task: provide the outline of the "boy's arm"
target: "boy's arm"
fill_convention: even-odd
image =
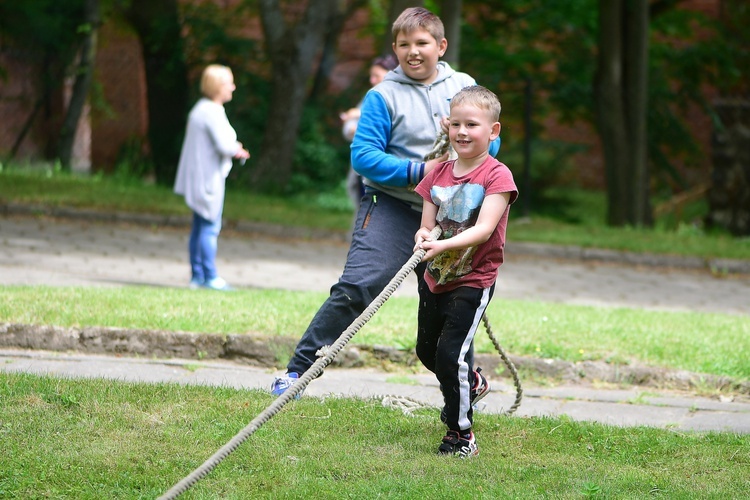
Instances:
[[[380,184],[399,187],[404,187],[418,183],[425,175],[424,163],[398,158],[385,152],[391,136],[391,117],[385,101],[379,93],[371,91],[366,94],[362,107],[362,112],[351,148],[351,162],[354,169],[359,174]]]
[[[420,247],[428,251],[423,260],[429,260],[441,253],[450,250],[466,248],[479,245],[487,241],[495,229],[507,207],[511,196],[510,191],[486,196],[482,203],[477,222],[475,225],[448,239],[429,241],[425,240]],[[424,223],[424,212],[423,214],[423,225]]]
[[[423,243],[424,242],[431,239],[430,234],[432,230],[437,225],[436,218],[438,211],[438,207],[433,203],[424,198],[423,203],[423,207],[421,221],[421,226],[415,235],[415,245],[413,251],[415,252],[421,248]]]

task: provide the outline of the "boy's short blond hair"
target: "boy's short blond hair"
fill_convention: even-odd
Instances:
[[[233,75],[231,70],[229,67],[217,64],[212,64],[205,68],[202,74],[200,85],[201,94],[212,100],[218,93],[222,85],[226,80],[226,78],[233,79]]]
[[[450,104],[451,110],[454,106],[465,105],[471,105],[483,110],[487,111],[493,122],[499,121],[501,110],[501,104],[496,94],[485,87],[478,85],[465,87],[452,98]]]
[[[445,37],[445,31],[443,23],[439,17],[423,7],[412,7],[404,10],[394,22],[392,26],[392,32],[394,44],[400,32],[407,34],[417,29],[425,29],[439,44]]]

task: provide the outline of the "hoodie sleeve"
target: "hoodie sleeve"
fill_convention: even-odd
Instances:
[[[500,150],[501,144],[501,138],[498,136],[495,140],[490,143],[489,148],[489,154],[494,157],[496,157]]]
[[[361,175],[377,183],[390,186],[403,187],[409,185],[409,175],[410,167],[414,162],[396,157],[385,152],[391,136],[391,115],[384,99],[378,92],[369,91],[366,95],[362,105],[362,112],[357,129],[351,147],[351,162],[355,171]]]

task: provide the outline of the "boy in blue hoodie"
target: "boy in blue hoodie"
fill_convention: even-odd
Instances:
[[[365,193],[361,201],[343,274],[331,289],[329,297],[316,314],[300,340],[283,376],[277,377],[272,384],[271,393],[282,395],[317,359],[316,353],[321,347],[333,344],[336,340],[383,289],[413,254],[414,236],[421,223],[422,199],[413,189],[436,165],[448,159],[447,155],[427,161],[423,160],[432,150],[437,136],[448,129],[447,119],[451,98],[464,87],[476,85],[475,80],[467,74],[455,71],[447,63],[440,61],[447,48],[442,20],[427,9],[416,7],[405,9],[393,24],[393,48],[400,65],[388,74],[383,81],[368,92],[362,104],[361,115],[351,148],[352,167],[363,177]],[[473,371],[470,383],[486,393],[490,388],[482,375]],[[417,279],[423,280],[425,265],[421,264],[416,270]],[[499,137],[489,149],[493,157],[499,149]]]

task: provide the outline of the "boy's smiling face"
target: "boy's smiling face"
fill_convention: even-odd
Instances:
[[[397,36],[393,48],[402,69],[407,76],[424,84],[431,84],[437,76],[437,64],[440,57],[444,55],[447,48],[447,40],[443,38],[439,43],[426,29],[418,28],[408,33],[400,32]]]
[[[467,160],[476,159],[481,159],[487,156],[490,142],[499,136],[501,126],[499,122],[493,122],[488,111],[467,103],[465,104],[451,106],[449,121],[449,139],[459,158]]]

